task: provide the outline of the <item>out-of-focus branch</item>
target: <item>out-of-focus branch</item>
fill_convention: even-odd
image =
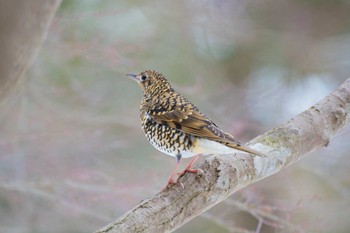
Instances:
[[[23,75],[34,59],[44,38],[46,37],[47,32],[57,8],[62,0],[11,0],[9,1],[0,1],[0,86],[0,101],[4,99],[13,89],[14,85],[18,83]]]
[[[254,183],[275,173],[300,159],[309,153],[328,145],[332,137],[347,124],[350,114],[350,77],[332,93],[315,105],[284,124],[250,141],[247,145],[268,155],[267,157],[260,157],[247,154],[227,155],[214,155],[208,157],[197,166],[205,172],[201,175],[187,173],[178,180],[181,184],[176,184],[148,199],[143,201],[138,205],[113,222],[99,230],[95,233],[146,232],[170,232],[222,201],[237,190]]]

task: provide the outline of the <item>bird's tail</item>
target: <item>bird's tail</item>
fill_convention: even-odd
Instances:
[[[238,144],[229,143],[225,145],[231,148],[245,152],[252,154],[258,155],[259,156],[266,157],[268,156],[262,153],[252,149]]]

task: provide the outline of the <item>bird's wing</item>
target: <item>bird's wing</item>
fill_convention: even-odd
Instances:
[[[159,124],[163,124],[167,126],[184,132],[195,136],[211,140],[226,144],[235,145],[239,146],[240,144],[233,136],[223,131],[214,123],[207,117],[199,111],[197,107],[192,104],[182,96],[176,95],[174,96],[166,96],[162,98],[151,101],[144,105],[147,109],[147,113],[153,120]]]
[[[152,100],[144,103],[141,112],[147,112],[149,117],[159,124],[165,125],[171,128],[177,129],[185,133],[189,134],[221,143],[229,147],[264,157],[267,155],[242,145],[231,135],[223,131],[213,122],[207,117],[199,111],[197,107],[191,103],[182,96],[178,95],[174,95],[172,96],[166,96],[163,98]]]

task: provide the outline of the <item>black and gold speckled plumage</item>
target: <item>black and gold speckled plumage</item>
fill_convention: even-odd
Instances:
[[[141,112],[140,116],[142,124],[142,128],[149,142],[157,149],[167,154],[177,158],[177,165],[182,157],[190,157],[202,154],[206,154],[228,152],[233,149],[242,151],[258,155],[263,155],[263,154],[243,146],[231,135],[219,129],[217,125],[205,115],[199,111],[197,107],[173,89],[164,76],[158,72],[150,70],[141,72],[139,75],[128,74],[129,77],[136,81],[144,92],[140,110]],[[194,161],[193,160],[187,168],[188,171],[195,171],[190,168]],[[173,171],[168,183],[172,183]]]

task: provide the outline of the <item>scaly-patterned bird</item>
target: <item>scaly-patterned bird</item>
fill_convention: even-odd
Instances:
[[[242,145],[231,135],[223,131],[210,119],[205,115],[199,111],[197,107],[173,89],[167,80],[161,73],[151,70],[147,70],[137,74],[127,74],[127,76],[136,81],[143,91],[143,97],[140,108],[140,116],[142,124],[142,128],[149,142],[157,149],[164,153],[176,158],[176,165],[168,180],[166,187],[170,184],[176,183],[173,178],[176,172],[181,159],[195,156],[180,175],[186,172],[191,172],[195,173],[200,171],[191,167],[197,159],[199,155],[207,155],[215,153],[234,153],[238,150],[257,155],[264,156],[265,155]]]

